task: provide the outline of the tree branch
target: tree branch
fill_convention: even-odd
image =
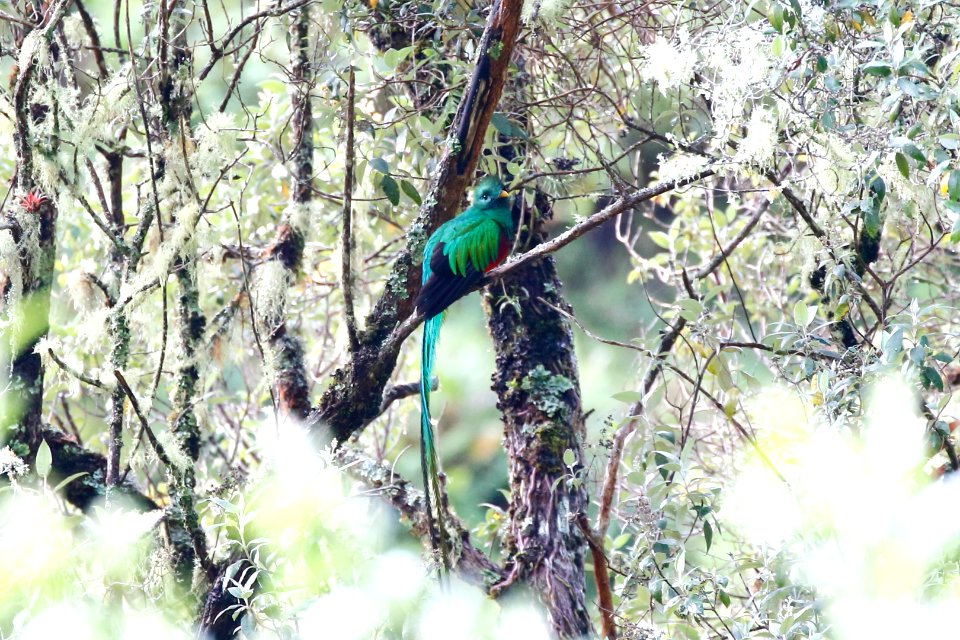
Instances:
[[[352,205],[354,162],[355,79],[354,67],[351,63],[348,69],[348,82],[346,112],[346,135],[344,193],[342,211],[341,244],[341,282],[347,331],[351,353],[356,352],[359,345],[354,307],[352,267],[351,263],[353,255],[352,228]]]
[[[619,198],[609,205],[551,240],[543,243],[491,270],[474,290],[482,288],[498,281],[525,265],[555,252],[609,220],[635,207],[641,203],[673,190],[687,186],[715,174],[716,169],[711,167],[695,174],[635,191]],[[409,316],[395,328],[384,344],[386,350],[396,349],[410,335],[424,319],[418,312]],[[722,261],[722,256],[713,267],[714,270]],[[735,242],[741,242],[743,237]]]

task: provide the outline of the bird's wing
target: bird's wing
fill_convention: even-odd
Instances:
[[[483,276],[483,272],[500,257],[505,235],[498,223],[488,217],[469,218],[464,214],[452,222],[460,223],[447,229],[438,230],[438,241],[434,244],[428,262],[430,270],[417,298],[417,308],[428,318],[438,314],[477,285]]]

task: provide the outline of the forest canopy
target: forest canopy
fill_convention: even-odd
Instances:
[[[956,286],[960,232],[960,6],[937,0],[658,1],[451,0],[17,0],[0,6],[0,576],[0,638],[24,638],[837,638],[937,637],[949,634],[960,598],[955,388],[960,384]],[[447,222],[480,210],[478,184],[492,185],[506,226],[486,228],[482,261],[431,254]],[[431,325],[418,301],[424,266],[448,271],[458,299]],[[421,483],[420,442],[425,423],[435,431],[440,472]],[[421,343],[440,331],[435,361]],[[420,418],[430,389],[433,420]]]

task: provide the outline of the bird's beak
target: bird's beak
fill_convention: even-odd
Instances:
[[[506,190],[502,190],[499,195],[498,198],[502,199],[504,198],[508,198],[511,196],[510,195]]]

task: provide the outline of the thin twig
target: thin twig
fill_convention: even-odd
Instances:
[[[841,263],[834,250],[827,240],[827,234],[811,215],[805,204],[789,187],[783,186],[777,175],[771,171],[764,173],[769,181],[778,187],[785,198],[836,262]],[[846,278],[854,287],[876,316],[877,322],[883,323],[885,315],[879,304],[869,295],[863,283],[850,269],[846,269],[844,273]]]
[[[170,469],[172,465],[169,457],[151,429],[148,421],[141,409],[138,400],[122,374],[119,370],[114,370],[114,374],[119,384],[120,389],[122,390],[129,400],[132,408],[142,427],[142,433],[146,434],[147,438],[155,452],[159,460]]]
[[[602,637],[608,640],[616,640],[617,636],[616,626],[613,618],[614,609],[608,569],[609,563],[603,549],[602,538],[598,538],[589,523],[586,515],[581,513],[577,515],[577,523],[586,539],[592,555],[595,581],[598,594],[598,609],[600,613]]]
[[[210,58],[197,78],[197,83],[202,82],[227,51],[229,43],[248,25],[265,17],[278,17],[306,5],[314,0],[298,0],[287,5],[277,6],[249,15],[234,27],[220,43],[211,48],[211,54]]]
[[[82,382],[97,388],[104,390],[109,390],[109,386],[97,379],[88,376],[73,368],[55,354],[53,350],[48,348],[47,352],[51,359],[62,369]]]
[[[238,242],[240,249],[241,269],[243,277],[243,284],[251,314],[251,326],[257,348],[263,364],[267,368],[266,353],[264,349],[257,324],[257,316],[255,308],[255,300],[249,285],[248,268],[244,258],[245,252],[242,237],[242,229],[239,215],[235,206],[231,203],[231,208],[236,222]],[[279,425],[279,408],[272,384],[268,388],[274,413],[275,420]]]

